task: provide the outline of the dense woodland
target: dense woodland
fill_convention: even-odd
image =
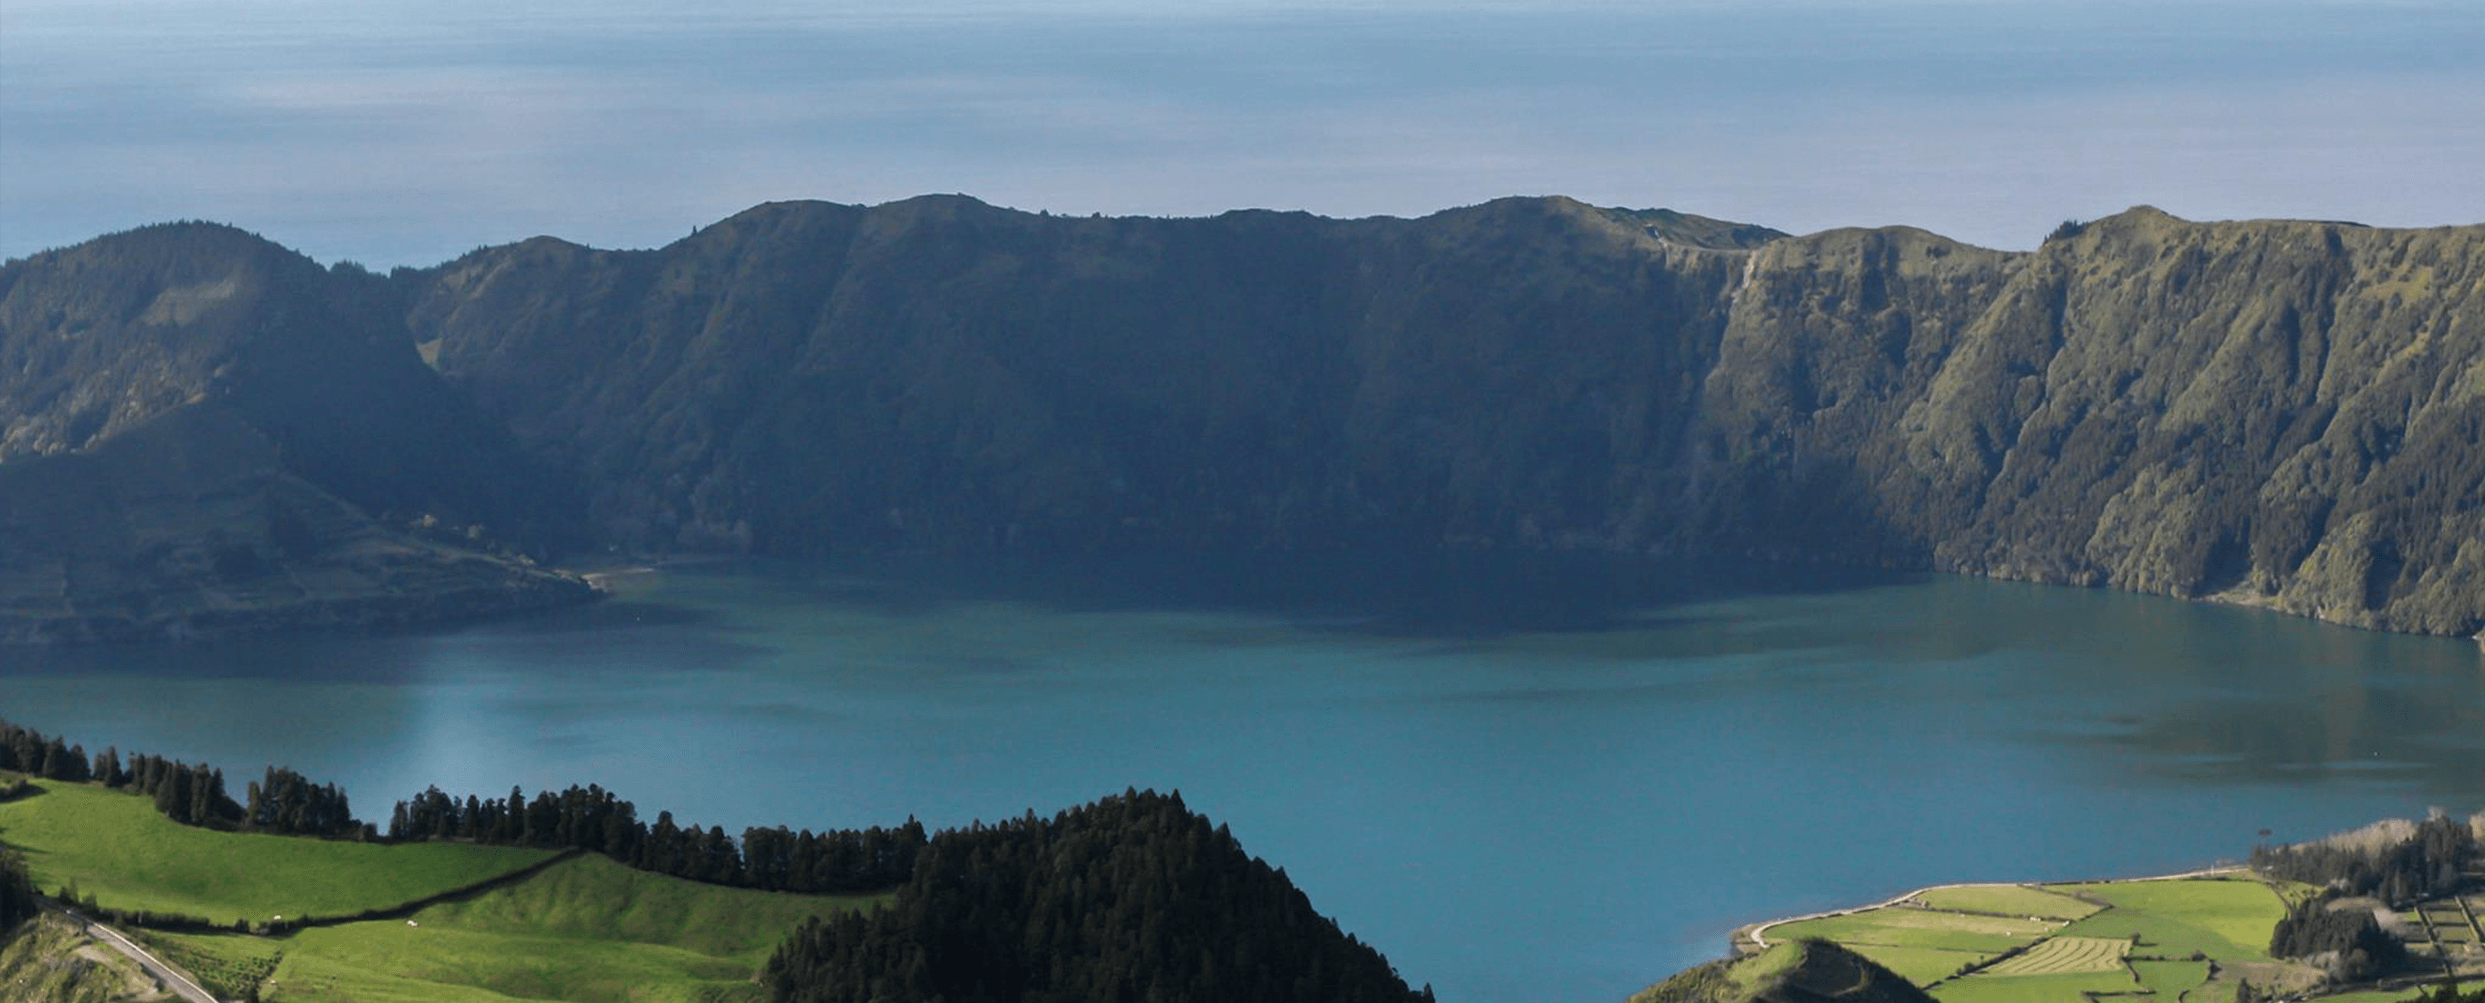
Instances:
[[[927,839],[924,827],[912,818],[899,827],[817,833],[780,828],[746,828],[738,842],[718,827],[681,826],[669,812],[660,812],[653,826],[639,819],[635,805],[595,785],[542,792],[530,801],[514,786],[506,800],[452,797],[433,787],[394,808],[388,832],[390,839],[456,839],[493,844],[590,850],[639,869],[705,883],[812,894],[883,890],[906,882]]]
[[[2361,981],[2401,969],[2408,961],[2405,945],[2395,936],[2382,929],[2369,906],[2341,903],[2334,892],[2294,904],[2274,928],[2269,949],[2272,956],[2283,958],[2328,958],[2331,974],[2342,981]]]
[[[1289,1000],[1334,1003],[1430,1001],[1431,990],[1411,991],[1381,955],[1318,914],[1281,871],[1247,855],[1229,831],[1188,810],[1177,796],[1132,791],[1058,814],[939,833],[893,905],[866,915],[849,913],[807,924],[773,956],[763,975],[778,1003],[1276,1003]]]
[[[2367,830],[2305,844],[2255,848],[2250,866],[2269,876],[2326,887],[2351,896],[2375,896],[2397,907],[2456,889],[2469,867],[2481,858],[2476,828],[2465,820],[2437,814],[2403,835]]]

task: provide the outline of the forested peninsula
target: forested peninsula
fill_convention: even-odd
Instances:
[[[2397,231],[2323,221],[2186,222],[2147,207],[2060,229],[2032,252],[1987,251],[1906,227],[1796,235],[1676,213],[1517,197],[1413,219],[1340,220],[1256,210],[1195,219],[1054,217],[935,195],[872,207],[796,201],[758,206],[655,250],[604,252],[542,237],[388,274],[318,264],[253,235],[201,222],[144,227],[0,266],[0,639],[46,641],[425,622],[583,601],[594,593],[561,562],[610,549],[803,557],[872,550],[1488,548],[1728,555],[1945,571],[2229,601],[2378,629],[2472,636],[2485,621],[2485,225]]]

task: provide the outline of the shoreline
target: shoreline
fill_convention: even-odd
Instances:
[[[2087,881],[2077,880],[2052,880],[2037,882],[1984,881],[1978,882],[1954,882],[1922,887],[1879,902],[1769,920],[1735,928],[1729,935],[1729,960],[1766,950],[1771,944],[1765,937],[1765,931],[1776,926],[1841,916],[1898,906],[1927,892],[1958,888],[1991,887],[2018,887],[2041,888],[2047,885],[2076,884],[2116,884],[2199,879],[2229,874],[2248,872],[2250,868],[2240,865],[2225,865],[2168,874]]]

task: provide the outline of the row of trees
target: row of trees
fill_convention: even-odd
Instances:
[[[814,894],[885,890],[906,882],[928,838],[924,827],[912,818],[899,827],[821,832],[774,827],[745,829],[738,841],[719,827],[680,826],[667,811],[650,824],[641,820],[635,805],[596,785],[540,792],[530,801],[514,786],[506,799],[454,798],[435,786],[394,808],[385,837],[391,840],[451,839],[490,844],[590,850],[639,869],[714,884]],[[162,814],[180,824],[294,835],[380,839],[377,827],[355,820],[346,792],[335,784],[317,784],[291,769],[273,766],[247,787],[245,804],[231,798],[222,770],[141,753],[123,759],[116,747],[88,758],[81,746],[0,720],[0,768],[55,780],[99,783],[148,795]]]
[[[2350,896],[2371,895],[2398,906],[2444,894],[2458,887],[2470,865],[2480,857],[2477,834],[2469,822],[2437,812],[2422,823],[2385,823],[2307,844],[2256,848],[2250,861],[2255,870],[2274,877],[2326,887]]]
[[[923,826],[913,818],[900,827],[816,832],[783,828],[746,828],[738,842],[719,827],[682,826],[666,811],[651,825],[639,819],[635,805],[594,784],[558,792],[541,791],[530,801],[514,786],[506,799],[455,798],[434,787],[394,807],[388,831],[390,839],[453,839],[491,844],[591,850],[638,869],[706,883],[813,894],[884,890],[907,881],[928,838]]]
[[[82,747],[67,745],[57,736],[47,737],[35,730],[0,720],[0,770],[7,770],[49,779],[80,782],[90,779],[91,769]]]
[[[150,796],[159,812],[178,823],[204,827],[302,835],[369,837],[376,834],[353,819],[345,793],[334,784],[315,784],[291,769],[270,766],[261,780],[248,784],[246,805],[231,798],[221,769],[145,754],[132,754],[125,760],[115,746],[88,758],[82,747],[19,725],[0,720],[0,768],[64,782],[93,782]]]
[[[1091,1000],[1130,1003],[1429,1003],[1431,990],[1411,991],[1381,955],[1318,914],[1281,871],[1245,854],[1230,832],[1187,810],[1177,795],[1127,792],[1041,820],[1033,815],[998,826],[945,831],[932,838],[912,876],[887,908],[808,921],[770,959],[762,976],[777,1003],[1086,1003]]]

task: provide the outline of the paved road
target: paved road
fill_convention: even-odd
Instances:
[[[1894,906],[1924,893],[1942,889],[2013,884],[2005,882],[1972,882],[1937,885],[1915,890],[1883,902],[1769,921],[1748,930],[1748,937],[1757,948],[1765,950],[1770,944],[1763,935],[1770,928],[1785,924],[1846,915]],[[2096,883],[2118,883],[2191,879],[2235,872],[2245,869],[2240,867],[2218,867],[2165,875],[2125,879]]]
[[[172,966],[159,959],[117,931],[64,908],[61,912],[81,925],[84,932],[134,960],[153,977],[190,1003],[220,1003],[215,997]]]

